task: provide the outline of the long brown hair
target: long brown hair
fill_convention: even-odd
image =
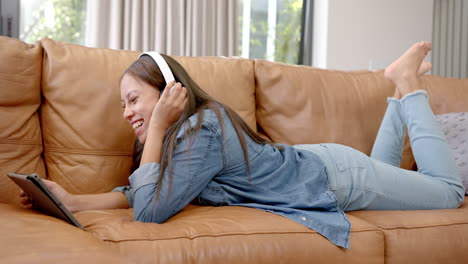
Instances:
[[[244,136],[242,132],[245,132],[251,139],[260,144],[271,143],[260,136],[248,126],[240,116],[233,110],[229,107],[217,101],[200,88],[197,83],[193,80],[182,66],[175,60],[169,56],[161,54],[164,58],[169,66],[177,82],[180,82],[187,90],[187,104],[184,111],[180,117],[167,131],[163,142],[163,146],[161,151],[160,172],[156,194],[156,200],[159,196],[163,179],[163,174],[166,168],[168,169],[168,177],[169,191],[172,184],[171,172],[172,156],[175,146],[177,133],[181,128],[187,119],[194,114],[198,114],[197,122],[193,131],[186,129],[184,135],[184,140],[197,134],[201,128],[204,113],[203,110],[208,109],[212,110],[217,116],[220,122],[223,135],[224,137],[224,125],[219,106],[220,105],[224,108],[234,127],[241,144],[247,165],[249,178],[250,176],[250,166],[248,158],[248,153]],[[129,74],[138,79],[150,85],[161,92],[164,90],[166,84],[162,74],[158,66],[150,56],[140,56],[123,74]],[[135,143],[132,172],[139,167],[144,146],[137,139]]]

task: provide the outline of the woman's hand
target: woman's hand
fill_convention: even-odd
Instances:
[[[161,129],[166,130],[179,119],[184,110],[187,103],[187,91],[185,87],[182,87],[181,83],[170,82],[165,88],[153,110],[150,122],[150,128],[155,126]]]
[[[49,189],[64,205],[64,206],[72,212],[74,212],[73,199],[73,195],[69,193],[58,184],[56,182],[43,179],[42,180],[44,183]],[[32,208],[34,204],[34,201],[23,191],[21,191],[20,194],[21,199],[21,203],[24,208]]]
[[[33,202],[31,198],[22,190],[20,192],[21,203],[23,207],[28,209],[32,208],[33,204]]]

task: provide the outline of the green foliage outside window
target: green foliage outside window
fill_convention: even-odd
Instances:
[[[84,30],[86,15],[86,0],[46,0],[40,2],[39,7],[34,10],[28,24],[24,26],[22,33],[20,38],[26,42],[33,43],[44,37],[48,37],[58,41],[63,41],[80,44],[84,44]]]
[[[299,60],[299,53],[301,37],[301,25],[303,1],[301,0],[286,0],[283,7],[279,9],[278,16],[279,24],[278,22],[276,27],[275,50],[274,60],[280,62],[298,64]]]
[[[275,46],[274,61],[292,64],[299,64],[299,55],[301,36],[301,27],[303,0],[277,0],[277,19],[274,43]],[[266,10],[257,10],[251,9],[250,33],[249,58],[254,59],[267,59],[266,48],[266,42],[268,34],[268,15]],[[240,5],[239,28],[242,32],[242,10],[243,1],[241,0]],[[242,54],[242,34],[241,32],[239,40],[239,54]],[[264,4],[268,4],[267,0],[262,0]],[[260,0],[252,0],[252,6],[254,2]],[[260,4],[258,2],[254,4]]]

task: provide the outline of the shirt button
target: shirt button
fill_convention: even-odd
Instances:
[[[302,217],[301,219],[302,221],[306,221],[308,219],[306,217]]]

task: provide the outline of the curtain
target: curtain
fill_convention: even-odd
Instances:
[[[433,65],[432,74],[449,77],[462,78],[468,78],[468,1],[464,0],[454,0],[450,1],[442,0],[434,0],[433,37],[432,62]]]
[[[154,50],[168,55],[191,56],[237,56],[238,52],[238,0],[101,0],[99,1],[88,1],[87,12],[87,25],[86,46],[130,50],[147,51]]]

